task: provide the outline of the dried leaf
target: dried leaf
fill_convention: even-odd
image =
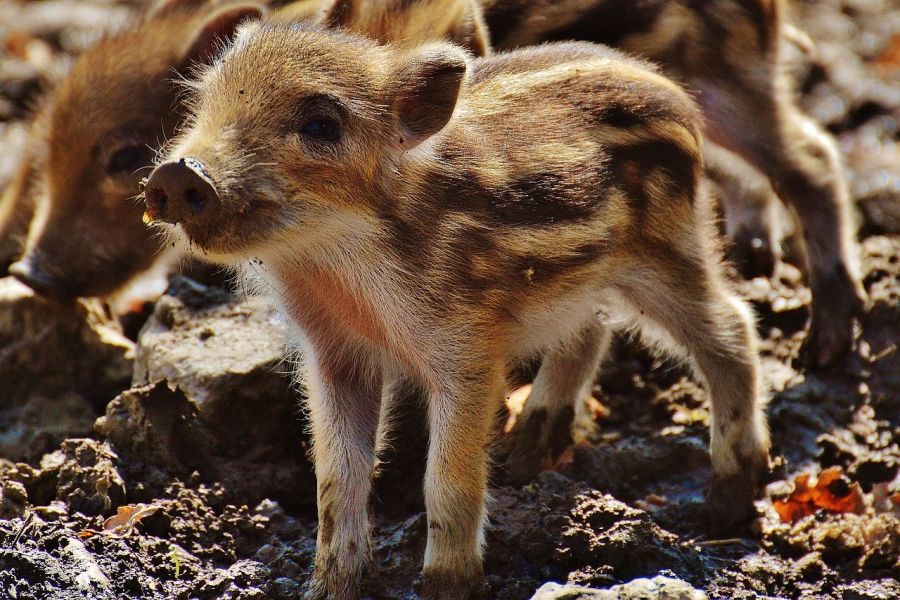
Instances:
[[[847,477],[842,474],[839,468],[833,467],[820,473],[814,492],[814,501],[816,505],[831,512],[840,513],[861,513],[864,507],[862,492],[858,483],[849,481]]]
[[[138,522],[158,511],[160,507],[155,505],[135,504],[137,505],[128,505],[119,507],[116,515],[105,520],[103,524],[103,530],[104,532],[122,536],[126,535],[132,531]]]
[[[798,501],[792,497],[786,500],[777,500],[773,501],[773,505],[781,520],[786,523],[791,523],[813,514],[816,512],[815,506],[810,503]]]
[[[21,59],[25,59],[25,52],[28,42],[31,38],[27,33],[20,31],[15,31],[8,34],[5,40],[4,47],[7,54]]]
[[[527,384],[512,391],[506,398],[506,405],[509,415],[506,423],[503,429],[503,433],[509,433],[514,427],[518,418],[521,414],[527,399],[531,392],[532,384]]]
[[[883,69],[895,69],[900,68],[900,34],[895,34],[885,49],[884,52],[873,61],[874,65]]]
[[[598,400],[592,396],[586,398],[584,402],[586,413],[591,416],[595,420],[601,420],[606,419],[610,416],[611,412],[609,408],[605,406]]]
[[[773,506],[783,522],[791,523],[822,510],[834,513],[861,513],[864,508],[863,495],[858,483],[849,481],[839,468],[833,467],[820,472],[814,486],[810,487],[810,474],[797,475],[793,492],[785,499],[773,500]]]
[[[648,494],[644,500],[649,504],[657,506],[663,506],[667,504],[668,500],[665,496],[654,494]]]
[[[542,462],[541,467],[541,471],[561,471],[571,465],[574,459],[574,446],[570,444],[555,460],[553,457],[551,452],[549,450]]]

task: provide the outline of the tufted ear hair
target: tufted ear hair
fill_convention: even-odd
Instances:
[[[218,10],[213,11],[200,22],[198,27],[189,35],[184,49],[182,53],[181,66],[185,67],[192,63],[209,64],[215,57],[223,45],[232,41],[240,25],[246,21],[259,19],[265,14],[266,10],[264,6],[250,2],[242,2],[220,7]]]
[[[437,44],[424,47],[408,57],[397,73],[398,88],[393,107],[400,129],[400,145],[404,148],[413,148],[441,130],[449,121],[455,109],[468,66],[468,55],[462,48],[449,44]]]
[[[351,23],[354,17],[359,15],[361,7],[361,0],[332,0],[330,4],[326,4],[325,8],[319,19],[319,23],[328,28],[334,29],[348,27]]]

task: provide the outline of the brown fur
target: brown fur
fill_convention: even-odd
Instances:
[[[782,0],[482,0],[484,14],[495,48],[506,49],[556,40],[577,39],[613,45],[660,63],[667,74],[693,92],[707,120],[706,134],[710,140],[737,154],[764,173],[780,197],[797,211],[807,251],[807,271],[814,298],[810,331],[804,348],[812,365],[828,365],[838,358],[852,343],[852,322],[865,300],[858,270],[849,214],[849,196],[834,141],[801,112],[794,100],[784,62],[785,37],[792,43],[803,37],[784,23]],[[718,170],[719,180],[734,188],[727,171]]]
[[[709,387],[713,406],[712,450],[717,494],[711,501],[720,514],[746,515],[766,467],[768,442],[760,402],[755,334],[747,309],[725,286],[704,216],[700,135],[695,107],[684,91],[642,62],[602,47],[576,43],[545,46],[474,60],[453,45],[392,46],[313,27],[260,25],[245,26],[223,61],[208,69],[196,85],[191,120],[147,182],[148,217],[173,222],[199,253],[234,266],[280,303],[295,329],[294,342],[305,349],[321,522],[311,598],[355,598],[369,547],[367,501],[375,459],[379,414],[390,413],[388,389],[401,377],[414,381],[427,393],[431,436],[425,490],[429,524],[422,593],[427,599],[465,597],[480,575],[487,476],[486,454],[495,413],[501,406],[509,364],[535,354],[545,355],[540,387],[559,390],[565,399],[528,403],[556,424],[572,408],[571,396],[590,384],[611,328],[625,325],[639,329],[662,348],[686,358]],[[193,185],[202,178],[216,187],[198,200]]]
[[[490,50],[489,35],[481,13],[481,7],[477,0],[335,0],[325,10],[320,22],[327,26],[335,28],[340,27],[369,36],[381,43],[397,42],[414,44],[430,40],[448,39],[467,48],[477,56],[486,55]]]

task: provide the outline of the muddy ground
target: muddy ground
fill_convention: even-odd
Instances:
[[[758,311],[766,380],[774,392],[768,408],[775,453],[782,463],[752,526],[722,535],[708,523],[702,500],[709,473],[706,396],[681,369],[652,359],[635,344],[621,339],[577,425],[577,443],[534,482],[518,489],[495,483],[483,598],[528,599],[547,581],[585,587],[544,586],[539,598],[806,598],[887,599],[900,597],[900,350],[900,7],[887,0],[811,0],[794,4],[795,19],[817,41],[817,56],[797,70],[805,108],[836,135],[843,152],[860,223],[863,274],[872,302],[862,320],[858,347],[834,368],[812,374],[795,365],[809,298],[797,269],[783,264],[774,277],[737,283]],[[278,343],[283,325],[260,299],[247,299],[179,277],[154,307],[120,322],[98,301],[63,307],[48,303],[8,277],[0,281],[0,598],[25,599],[266,599],[297,598],[311,568],[316,527],[313,475],[305,454],[304,418]],[[126,4],[61,0],[28,3],[0,0],[0,189],[5,184],[23,140],[27,107],[68,58],[90,41],[100,22],[122,20],[132,9]],[[409,403],[374,493],[375,555],[365,588],[368,598],[414,598],[426,527],[420,489],[424,440],[421,417]]]

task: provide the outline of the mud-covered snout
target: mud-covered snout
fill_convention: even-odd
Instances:
[[[36,292],[43,296],[60,299],[69,299],[77,296],[67,282],[57,277],[44,267],[39,256],[31,253],[9,266],[8,273],[13,276]]]
[[[216,217],[221,207],[219,196],[203,164],[194,158],[183,158],[178,160],[164,163],[155,168],[145,183],[144,192],[148,218],[153,221],[160,221],[173,224],[200,224]]]

